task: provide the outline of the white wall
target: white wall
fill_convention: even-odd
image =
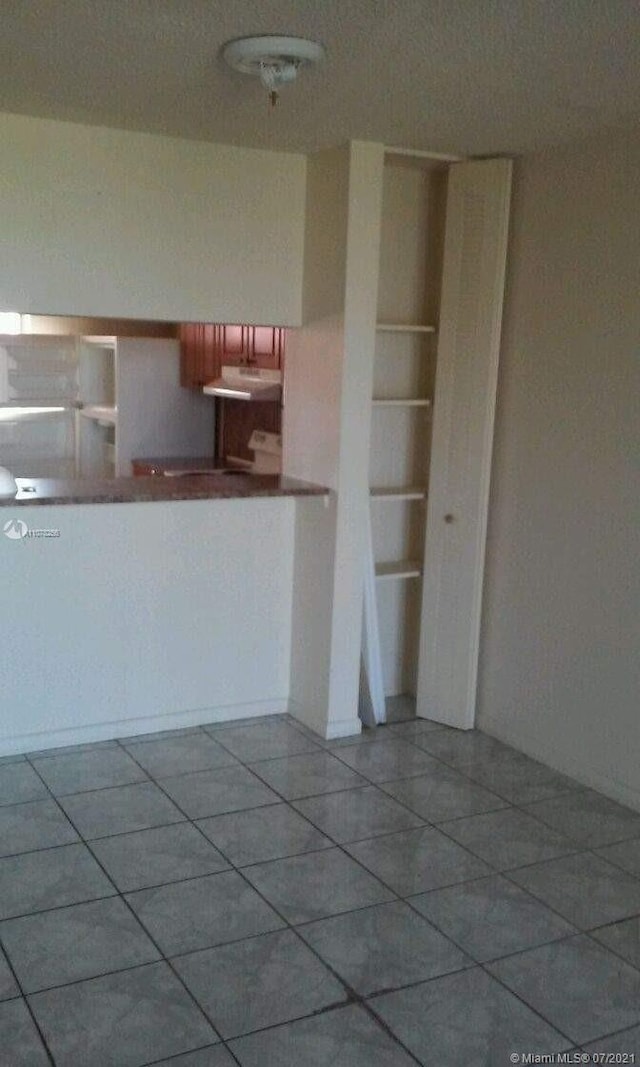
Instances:
[[[317,153],[309,157],[307,171],[303,283],[303,327],[287,334],[285,401],[283,425],[283,470],[290,476],[317,482],[335,489],[337,485],[340,441],[340,410],[344,347],[344,318],[349,165],[349,153],[347,146]]]
[[[341,314],[308,323],[301,329],[288,331],[287,337],[283,424],[283,470],[289,476],[311,481],[335,489],[337,484],[340,436],[340,395],[342,384],[342,367],[344,336],[344,320]]]
[[[286,710],[289,688],[292,574],[294,543],[294,501],[290,498],[2,508],[2,522],[19,517],[32,528],[60,530],[60,538],[12,540],[0,535],[0,694],[0,754],[169,728],[175,726]]]
[[[117,475],[130,476],[132,459],[159,456],[192,457],[213,455],[215,403],[203,393],[180,387],[180,347],[178,341],[166,339],[134,338],[117,338],[116,391],[118,421],[116,433],[117,451]]]
[[[0,309],[46,314],[71,314],[174,320],[236,321],[294,325],[300,323],[306,158],[297,154],[254,150],[4,114],[0,118]]]
[[[287,352],[287,378],[284,420],[283,469],[288,474],[329,486],[334,492],[328,509],[311,522],[307,514],[296,525],[291,692],[293,712],[324,736],[339,736],[359,731],[358,707],[365,528],[368,503],[368,462],[382,181],[383,146],[354,142],[347,147],[325,151],[309,158],[308,167],[303,301],[304,328],[290,333]]]
[[[640,307],[640,136],[627,136],[526,158],[516,167],[512,238],[499,387],[480,663],[477,725],[615,797],[640,808],[639,613],[638,525],[640,492],[638,427]]]
[[[383,146],[374,143],[352,142],[350,148],[348,219],[346,241],[344,360],[343,364],[340,411],[340,442],[334,583],[334,613],[331,633],[332,649],[330,694],[330,718],[337,724],[344,724],[336,732],[347,733],[347,724],[357,721],[360,669],[366,529],[369,518],[369,455],[375,338],[383,180]]]
[[[292,603],[290,694],[290,711],[298,719],[322,736],[328,736],[329,703],[331,664],[331,644],[336,521],[336,500],[334,494],[323,499],[314,498],[303,504],[299,502],[296,508]]]
[[[340,441],[340,404],[344,342],[344,300],[348,182],[348,151],[346,147],[319,152],[308,159],[307,175],[303,303],[304,326],[289,332],[287,338],[285,401],[283,417],[283,472],[291,476],[337,489]],[[326,507],[319,502],[297,513],[294,566],[290,697],[292,713],[317,732],[326,736],[328,723],[336,525],[336,500],[334,491]]]

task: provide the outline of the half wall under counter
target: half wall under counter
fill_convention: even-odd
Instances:
[[[323,512],[333,506],[324,489],[276,476],[215,476],[190,479],[130,478],[100,483],[21,480],[18,498],[4,499],[0,520],[0,563],[2,596],[0,684],[4,711],[0,719],[0,756],[289,710],[294,568],[299,509]]]

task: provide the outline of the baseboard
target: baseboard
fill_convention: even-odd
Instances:
[[[0,757],[27,752],[134,736],[147,733],[262,716],[287,713],[289,700],[283,698],[174,712],[167,714],[124,719],[111,722],[29,733],[0,739]]]
[[[552,743],[548,743],[539,737],[518,728],[504,730],[486,729],[483,724],[478,724],[478,728],[496,739],[512,746],[534,759],[541,761],[553,769],[574,779],[586,786],[599,791],[611,799],[640,812],[640,791],[606,774],[594,767],[563,753]]]
[[[326,716],[317,709],[309,705],[304,705],[290,698],[288,706],[289,713],[299,722],[325,740],[332,740],[359,734],[362,728],[362,721],[356,716],[348,719],[326,722]]]
[[[326,733],[326,739],[331,740],[360,734],[362,730],[362,723],[358,716],[352,718],[329,722]]]
[[[323,740],[325,737],[325,729],[326,721],[325,717],[320,710],[310,705],[303,704],[290,698],[288,702],[288,712],[295,720],[317,735]]]

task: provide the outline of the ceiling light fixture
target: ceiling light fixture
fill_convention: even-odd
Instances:
[[[281,87],[295,80],[299,69],[322,60],[326,54],[322,44],[306,39],[284,36],[257,36],[238,39],[229,42],[223,47],[222,54],[227,63],[233,68],[243,73],[258,76],[267,91],[272,107],[277,103]]]

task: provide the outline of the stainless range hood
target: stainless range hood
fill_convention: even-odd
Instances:
[[[248,401],[280,401],[282,393],[282,374],[280,370],[275,370],[244,366],[223,366],[221,376],[203,387],[203,394],[224,398]]]

